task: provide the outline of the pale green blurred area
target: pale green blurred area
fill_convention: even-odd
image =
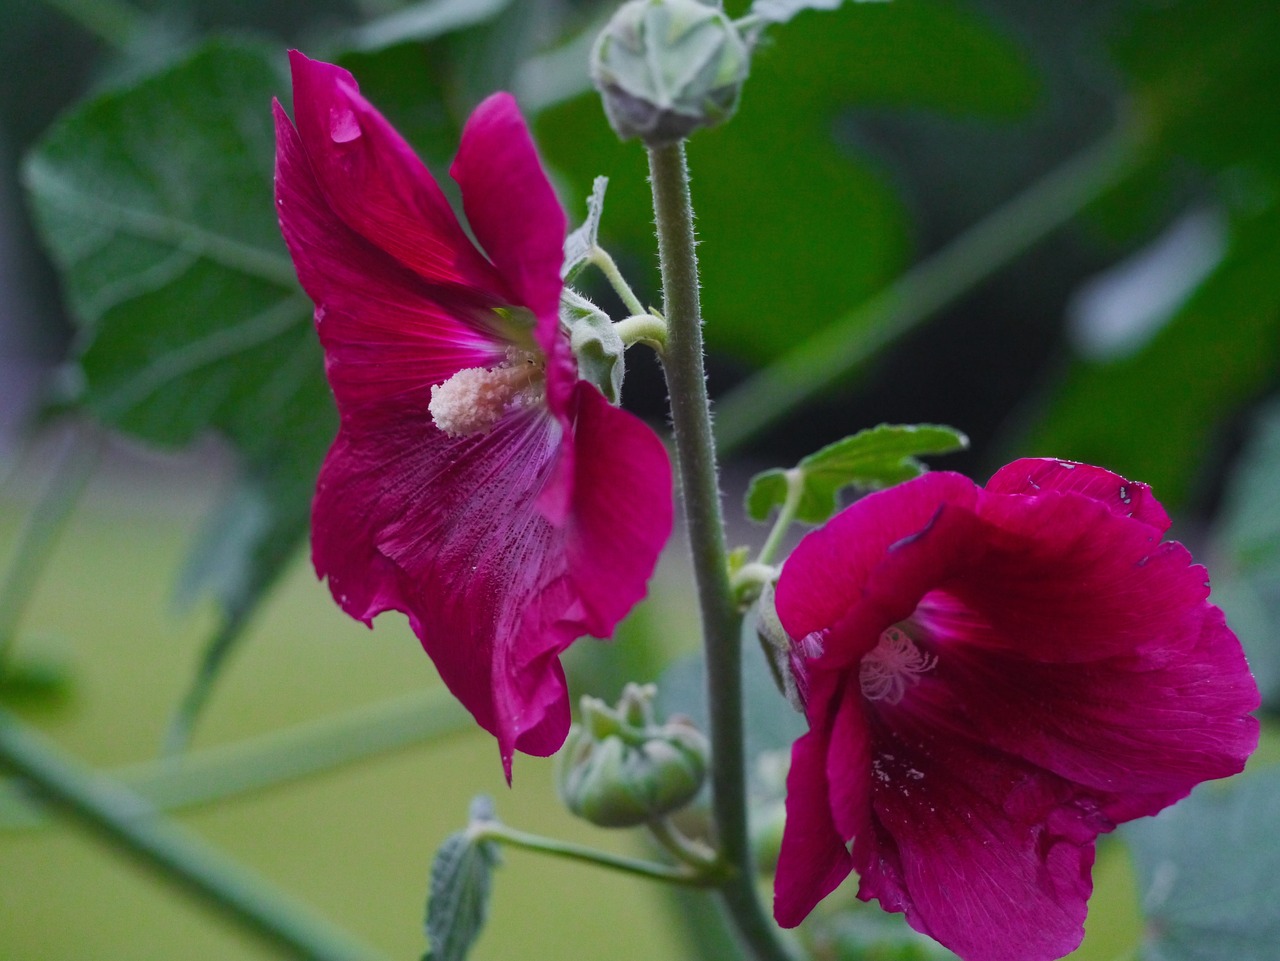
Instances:
[[[494,796],[500,816],[523,829],[635,853],[635,835],[605,833],[573,820],[555,799],[549,761],[518,756],[508,790],[493,739],[477,729],[438,742],[367,760],[336,771],[183,813],[178,821],[393,958],[419,959],[423,951],[422,918],[430,860],[443,838],[464,826],[469,800],[479,792]],[[169,717],[194,670],[213,612],[175,613],[171,599],[174,574],[209,503],[210,485],[189,465],[177,473],[161,461],[149,477],[111,471],[91,485],[31,603],[15,654],[18,660],[56,658],[70,667],[72,690],[67,701],[19,712],[71,752],[100,769],[156,756]],[[279,956],[78,828],[61,824],[51,829],[0,832],[0,958],[11,961],[270,958]],[[341,614],[301,556],[226,669],[197,731],[194,749],[227,743],[439,684],[434,669],[401,617],[386,615],[372,632]],[[497,873],[490,924],[471,955],[478,961],[527,957],[681,958],[678,934],[657,890],[644,881],[512,850]],[[0,494],[0,557],[7,559],[38,479],[19,475]]]

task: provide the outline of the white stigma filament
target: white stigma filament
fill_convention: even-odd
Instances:
[[[545,363],[540,355],[509,347],[506,360],[492,368],[468,368],[460,370],[443,383],[432,387],[428,409],[435,424],[451,437],[489,431],[508,411],[522,409],[538,403],[544,397]]]
[[[883,631],[876,647],[861,659],[859,679],[863,695],[871,701],[884,701],[890,704],[899,704],[909,687],[918,683],[921,676],[936,666],[938,658],[923,653],[906,633],[895,626]]]

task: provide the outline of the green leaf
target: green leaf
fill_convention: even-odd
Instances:
[[[58,267],[81,333],[77,361],[82,380],[77,402],[100,420],[145,442],[166,447],[181,446],[213,430],[228,439],[240,456],[246,483],[255,489],[254,518],[214,528],[214,541],[199,551],[182,590],[212,590],[224,610],[224,621],[214,632],[205,666],[220,664],[254,608],[290,559],[304,535],[313,480],[336,426],[319,347],[311,328],[311,305],[300,291],[276,224],[271,182],[275,143],[269,109],[272,96],[287,89],[275,50],[214,39],[165,72],[90,100],[62,119],[26,160],[26,182],[41,231]]]
[[[597,247],[599,225],[603,210],[604,198],[608,183],[608,177],[596,177],[593,183],[592,192],[587,201],[588,213],[584,223],[569,234],[564,243],[564,264],[562,268],[562,276],[565,283],[569,283],[589,261],[592,252]]]
[[[492,882],[492,872],[499,862],[498,848],[495,842],[475,839],[465,830],[448,837],[438,851],[431,870],[429,896],[426,913],[426,932],[430,948],[428,955],[434,961],[463,961],[485,924]],[[472,802],[471,822],[494,820],[492,801],[482,796]]]
[[[1254,419],[1252,431],[1230,480],[1218,529],[1214,552],[1220,559],[1213,569],[1213,601],[1227,613],[1228,620],[1244,646],[1265,703],[1273,707],[1280,704],[1280,401],[1274,400],[1260,410]]]
[[[1048,412],[1018,449],[1103,465],[1125,476],[1150,484],[1164,503],[1176,506],[1185,500],[1206,457],[1215,455],[1214,432],[1218,425],[1272,382],[1280,359],[1280,273],[1274,269],[1280,258],[1280,205],[1272,205],[1248,214],[1236,214],[1225,258],[1145,346],[1133,353],[1110,361],[1076,361],[1062,379]]]
[[[1280,847],[1275,842],[1275,825],[1280,822],[1280,768],[1273,767],[1236,777],[1225,785],[1203,784],[1190,797],[1152,819],[1142,819],[1125,826],[1122,835],[1130,845],[1138,877],[1146,921],[1142,958],[1152,961],[1273,961],[1280,938],[1280,913],[1275,910],[1275,880],[1280,874]]]
[[[493,19],[509,5],[512,0],[421,0],[363,25],[349,37],[347,44],[352,50],[373,51],[409,42],[425,42],[455,31],[487,22]]]
[[[892,172],[869,161],[850,141],[848,115],[853,108],[905,105],[959,115],[1006,118],[1024,113],[1034,100],[1038,85],[1021,50],[979,16],[948,3],[850,3],[826,16],[798,17],[778,33],[777,41],[757,51],[737,115],[730,123],[700,133],[688,146],[699,235],[699,255],[708,348],[750,363],[766,363],[872,295],[896,277],[911,256],[907,215],[891,184]],[[652,207],[643,152],[617,142],[595,94],[552,107],[536,119],[543,156],[566,178],[571,194],[586,193],[596,175],[609,177],[609,251],[622,263],[652,263]],[[631,271],[628,276],[643,302],[656,302],[657,276]]]
[[[569,330],[572,349],[578,364],[579,375],[599,388],[612,405],[620,403],[625,365],[623,361],[625,346],[608,315],[571,288],[564,288],[561,299],[560,314],[561,325]]]
[[[1119,61],[1133,79],[1135,103],[1141,111],[1154,145],[1221,170],[1242,164],[1280,176],[1280,116],[1274,108],[1272,92],[1280,87],[1280,60],[1274,54],[1280,43],[1280,6],[1269,0],[1238,0],[1228,5],[1212,0],[1174,0],[1169,3],[1138,5],[1114,47]]]
[[[876,490],[891,486],[920,475],[928,469],[916,458],[921,455],[951,453],[968,447],[968,437],[952,428],[935,425],[902,426],[882,424],[838,441],[802,459],[793,471],[769,470],[754,477],[746,495],[746,511],[753,520],[765,522],[771,510],[785,504],[792,481],[803,485],[795,519],[814,524],[823,522],[839,510],[838,495],[845,487],[854,486],[867,490]]]

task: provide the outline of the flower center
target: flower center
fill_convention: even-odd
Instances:
[[[937,658],[923,653],[906,633],[895,626],[883,631],[876,647],[862,658],[859,671],[859,680],[863,695],[870,700],[899,704],[909,687],[918,683],[921,676],[937,666]]]
[[[545,359],[539,354],[510,347],[503,362],[491,368],[467,368],[458,371],[443,383],[432,387],[428,408],[434,423],[443,431],[453,437],[489,431],[508,411],[525,409],[542,401],[545,391]]]

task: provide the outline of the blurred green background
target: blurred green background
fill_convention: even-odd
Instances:
[[[1280,84],[1280,6],[1271,0],[896,0],[803,14],[771,32],[757,54],[738,117],[690,143],[710,361],[731,517],[752,470],[786,464],[856,429],[882,422],[949,422],[971,435],[971,450],[936,464],[983,478],[1010,457],[1037,453],[1091,461],[1150,484],[1177,516],[1174,533],[1211,566],[1216,594],[1248,648],[1270,706],[1280,689],[1280,405],[1280,119],[1268,101]],[[309,489],[334,427],[306,303],[293,282],[270,203],[270,97],[289,103],[285,47],[341,61],[440,173],[470,108],[494,88],[516,91],[573,221],[582,216],[593,176],[610,176],[601,237],[647,304],[659,299],[643,151],[615,140],[585,79],[586,46],[614,5],[583,0],[321,0],[314,2],[0,0],[0,431],[0,555],[17,569],[25,516],[74,464],[60,458],[66,441],[105,448],[87,492],[20,617],[3,702],[88,763],[107,768],[155,759],[178,707],[208,697],[192,724],[197,753],[434,687],[435,673],[400,619],[387,615],[372,633],[340,616],[302,557]],[[481,791],[514,826],[630,849],[639,842],[574,825],[554,801],[548,763],[521,757],[508,791],[488,737],[462,731],[180,814],[186,824],[395,957],[418,957],[429,859]],[[6,829],[0,793],[0,958],[271,957],[253,941],[71,828]],[[680,912],[644,883],[509,852],[476,957],[680,957]],[[579,652],[570,662],[574,693],[614,694],[624,679],[650,680],[696,642],[680,545],[669,551],[655,594],[613,647]],[[1085,959],[1115,961],[1135,950],[1143,930],[1136,908],[1150,884],[1118,843],[1103,845]],[[656,363],[640,349],[628,367],[625,404],[661,424],[666,396]],[[216,236],[249,253],[250,268],[228,263],[195,239]],[[1148,927],[1143,950],[1165,959],[1194,957]],[[732,536],[758,544],[763,534],[738,520]],[[603,283],[586,292],[616,309]]]

